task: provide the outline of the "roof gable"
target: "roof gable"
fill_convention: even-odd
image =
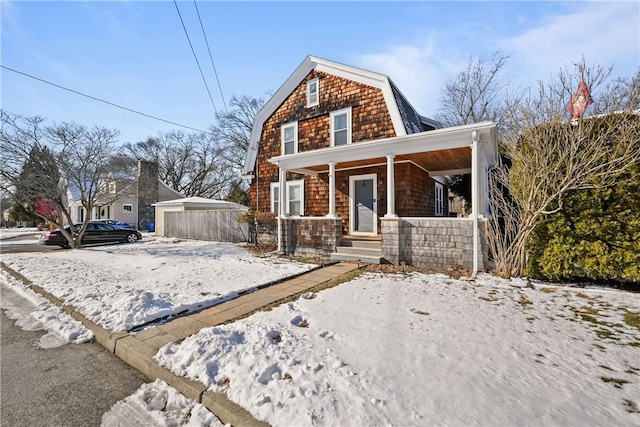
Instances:
[[[397,137],[426,130],[422,124],[421,116],[417,113],[386,75],[381,74],[312,56],[308,56],[269,100],[260,112],[255,116],[244,168],[242,173],[247,174],[253,171],[258,154],[258,145],[262,132],[264,124],[269,118],[306,77],[313,69],[380,89],[382,91]]]

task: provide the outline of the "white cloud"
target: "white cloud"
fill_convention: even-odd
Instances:
[[[560,12],[559,5],[550,4],[556,12],[540,19],[537,25],[531,25],[532,18],[521,13],[514,18],[511,32],[512,36],[496,39],[490,30],[476,32],[473,38],[464,32],[465,28],[448,27],[445,32],[433,30],[416,38],[419,42],[409,42],[384,48],[379,51],[358,55],[350,59],[348,63],[376,72],[388,75],[421,114],[434,117],[439,105],[440,91],[446,80],[456,76],[469,62],[470,58],[478,58],[499,50],[511,56],[504,70],[504,76],[510,79],[514,86],[528,86],[539,80],[546,80],[566,65],[571,69],[571,64],[585,58],[587,64],[614,65],[613,76],[630,76],[636,72],[640,63],[640,5],[636,2],[621,1],[617,2],[571,2],[571,12]]]
[[[10,20],[13,22],[14,17],[16,12],[15,5],[13,0],[3,0],[0,7],[0,11],[2,18],[3,24],[7,24],[6,20]]]
[[[516,62],[524,75],[520,75],[519,81],[525,79],[531,81],[545,79],[562,67],[579,61],[584,57],[588,64],[595,63],[603,66],[614,65],[614,74],[627,76],[633,73],[640,63],[640,7],[637,2],[576,2],[571,4],[575,12],[550,16],[545,19],[542,25],[526,29],[523,33],[503,40],[498,43],[505,51],[513,53],[512,62]]]
[[[465,62],[457,62],[444,52],[436,48],[437,44],[432,37],[427,37],[424,43],[413,45],[408,44],[392,46],[382,52],[359,55],[351,60],[352,65],[387,75],[398,87],[420,114],[433,117],[438,107],[440,96],[440,90],[447,78],[457,73]]]

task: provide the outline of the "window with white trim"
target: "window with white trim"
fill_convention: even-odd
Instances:
[[[440,182],[435,182],[435,216],[444,216],[444,187]]]
[[[132,212],[132,204],[123,204],[123,210],[126,212]]]
[[[287,183],[287,201],[288,211],[287,213],[293,216],[300,216],[302,209],[302,197],[301,199],[303,185],[297,184],[291,184]]]
[[[304,180],[286,181],[285,202],[285,207],[286,211],[285,214],[295,216],[300,216],[304,215]],[[279,183],[270,183],[271,201],[271,212],[278,214],[280,202],[279,194]]]
[[[108,183],[108,193],[113,194],[117,193],[116,192],[116,182],[114,181],[112,181]]]
[[[279,184],[277,183],[272,183],[271,182],[270,187],[271,212],[274,213],[279,214]]]
[[[331,146],[335,146],[351,144],[351,107],[348,108],[331,112],[330,117]]]
[[[306,90],[307,98],[307,108],[319,105],[319,82],[318,77],[307,82],[307,92]]]
[[[298,137],[298,125],[297,122],[281,125],[281,130],[282,152],[283,155],[289,154],[293,154],[297,153]]]

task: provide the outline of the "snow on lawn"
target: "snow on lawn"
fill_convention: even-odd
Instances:
[[[6,311],[7,317],[15,321],[18,326],[25,330],[32,331],[45,330],[49,332],[39,338],[37,346],[41,348],[52,348],[61,346],[70,342],[81,343],[90,341],[93,337],[93,333],[58,307],[26,287],[4,271],[0,270],[0,287],[1,291],[0,308]]]
[[[276,426],[309,425],[640,425],[640,330],[625,323],[624,314],[640,312],[640,295],[621,292],[543,286],[534,291],[521,280],[506,281],[482,274],[476,281],[455,280],[442,275],[391,275],[367,274],[355,280],[250,317],[227,325],[204,329],[179,344],[169,343],[158,352],[156,359],[179,375],[201,381],[249,410],[256,417]]]
[[[201,404],[185,397],[161,380],[157,380],[152,383],[144,384],[132,395],[117,403],[107,412],[102,417],[102,427],[127,427],[131,426],[144,427],[173,426],[216,427],[224,425]]]
[[[16,236],[7,240],[0,240],[0,246],[22,245],[29,244],[37,245],[39,242],[39,237],[32,235],[28,235],[24,236]]]
[[[26,235],[32,235],[36,233],[41,233],[36,227],[24,227],[22,228],[0,228],[0,240],[5,239]]]
[[[39,239],[39,235],[43,233],[35,228],[0,228],[0,246],[34,244],[38,244]]]
[[[181,241],[177,239],[149,238],[137,243],[86,247],[70,251],[50,251],[42,253],[3,254],[2,261],[57,297],[72,305],[92,321],[111,331],[124,331],[162,317],[201,307],[210,306],[235,297],[241,292],[269,282],[309,270],[314,266],[273,257],[256,257],[237,244],[196,241]]]

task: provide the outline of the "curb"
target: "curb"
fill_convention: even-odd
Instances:
[[[172,336],[173,330],[165,325],[157,327],[155,331],[133,335],[128,332],[115,332],[108,331],[88,319],[73,306],[63,301],[0,261],[0,268],[55,305],[62,308],[66,313],[92,331],[96,342],[150,379],[161,379],[187,397],[203,405],[224,423],[234,426],[266,427],[270,424],[258,420],[246,409],[228,399],[226,394],[209,391],[206,384],[176,375],[168,369],[159,365],[154,359],[157,349],[166,343],[179,341],[179,337]],[[241,293],[237,297],[259,292],[266,288],[290,281],[295,282],[302,276],[338,264],[338,262],[333,262],[303,272],[256,287],[249,291]],[[323,281],[316,284],[328,283],[348,273],[343,272],[331,278],[322,276]],[[243,318],[258,310],[251,309],[240,315],[235,315],[234,321]],[[178,316],[173,321],[181,322],[180,317],[184,318],[198,314],[197,310],[186,315]],[[273,300],[262,308],[286,299],[286,298]],[[288,296],[297,295],[296,289]],[[195,321],[205,327],[209,327],[204,323]],[[233,307],[226,310],[233,311]],[[157,344],[152,347],[151,342]]]
[[[88,329],[92,331],[96,342],[150,379],[161,379],[184,395],[184,396],[202,404],[219,419],[222,423],[234,426],[259,427],[269,427],[267,423],[255,419],[247,410],[228,399],[226,395],[209,391],[207,386],[200,382],[192,380],[176,375],[168,369],[159,365],[153,358],[156,354],[156,350],[133,336],[126,332],[113,333],[104,329],[88,319],[73,307],[32,282],[24,276],[0,261],[0,268],[24,284],[33,291],[47,299],[53,304],[61,308],[74,319],[79,321]]]

